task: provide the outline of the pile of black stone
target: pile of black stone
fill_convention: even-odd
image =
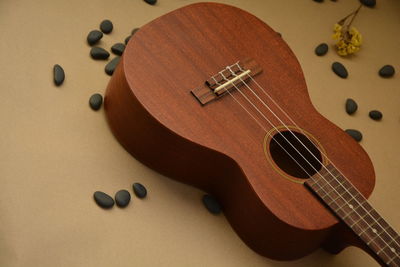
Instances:
[[[101,207],[107,209],[109,209],[113,207],[116,202],[117,206],[122,208],[126,207],[130,203],[131,197],[131,196],[128,190],[123,189],[118,191],[115,195],[115,202],[113,198],[107,194],[101,191],[96,191],[93,195],[93,197],[96,203]],[[147,194],[147,189],[140,183],[134,183],[132,186],[134,194],[140,199],[146,198]]]
[[[110,20],[106,19],[100,23],[100,31],[96,29],[89,32],[87,36],[87,43],[92,47],[90,51],[90,56],[95,60],[107,60],[110,56],[109,52],[103,48],[96,46],[103,37],[103,33],[106,34],[110,34],[113,29],[113,24]],[[111,52],[117,56],[105,65],[105,73],[109,75],[113,75],[114,71],[120,60],[120,56],[124,53],[125,45],[122,43],[115,43],[111,48]]]

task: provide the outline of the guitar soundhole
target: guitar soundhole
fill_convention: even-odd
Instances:
[[[300,133],[292,131],[282,131],[275,134],[271,140],[269,148],[270,150],[270,154],[278,167],[288,174],[297,178],[306,179],[310,177],[320,170],[322,166],[322,157],[319,150],[309,138]]]

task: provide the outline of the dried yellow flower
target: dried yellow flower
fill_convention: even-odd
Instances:
[[[362,44],[362,36],[358,30],[354,27],[350,27],[354,19],[358,13],[362,5],[358,9],[348,15],[337,23],[334,24],[333,29],[334,33],[331,37],[335,40],[337,40],[335,45],[337,50],[337,53],[341,56],[346,56],[355,53],[359,51]],[[348,21],[350,18],[350,22]]]
[[[358,52],[362,43],[362,37],[358,30],[356,28],[352,27],[351,29],[346,31],[345,28],[342,28],[341,31],[335,31],[335,32],[332,36],[333,39],[337,40],[336,44],[337,52],[339,55],[344,56],[352,54]]]

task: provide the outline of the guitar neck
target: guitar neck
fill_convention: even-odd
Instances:
[[[400,266],[400,237],[396,232],[376,211],[367,201],[365,197],[335,168],[331,165],[328,166],[306,181],[306,185],[356,234],[377,256],[385,264],[389,266]]]

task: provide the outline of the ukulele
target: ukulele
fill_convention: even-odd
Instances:
[[[255,16],[235,7],[214,3],[197,3],[175,10],[143,26],[131,39],[107,87],[105,98],[105,112],[111,130],[122,146],[141,162],[162,174],[210,193],[218,199],[231,226],[248,246],[260,254],[276,260],[293,260],[304,256],[321,247],[332,253],[338,253],[349,245],[360,247],[376,259],[381,265],[400,266],[400,237],[366,200],[373,190],[375,179],[372,163],[363,148],[342,130],[318,113],[311,103],[301,68],[295,56],[279,34]]]

